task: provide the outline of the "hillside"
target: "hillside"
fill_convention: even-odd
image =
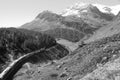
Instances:
[[[56,38],[62,38],[73,42],[77,42],[82,38],[90,33],[91,35],[95,29],[96,31],[96,28],[94,28],[87,24],[82,20],[76,17],[72,16],[64,17],[60,15],[57,15],[57,14],[46,11],[41,13],[36,17],[36,19],[29,23],[23,25],[21,28],[24,28],[36,31],[45,33],[50,35]],[[77,40],[75,39],[74,41],[74,38],[78,38]],[[73,35],[73,36],[71,35],[72,33]],[[70,35],[68,34],[71,33]],[[84,26],[86,27],[83,27]],[[74,35],[75,34],[77,35]]]
[[[90,4],[78,3],[68,8],[60,14],[57,14],[50,11],[44,11],[40,13],[36,16],[34,20],[25,24],[18,28],[0,28],[0,74],[0,80],[56,80],[120,80],[120,11],[118,12],[120,5],[114,6],[108,6],[97,4]]]
[[[95,31],[104,26],[105,26],[111,22],[115,16],[114,14],[110,13],[104,13],[100,11],[97,7],[91,4],[87,5],[84,5],[79,7],[77,6],[76,5],[65,12],[61,14],[57,14],[49,11],[44,11],[39,14],[38,15],[34,20],[25,24],[20,27],[23,28],[36,31],[45,33],[50,35],[54,37],[55,38],[62,38],[73,42],[77,42],[84,38],[84,37],[88,37],[94,33]],[[77,10],[77,14],[71,14],[75,12],[76,12]],[[72,33],[73,34],[72,36],[74,37],[71,37],[71,36]],[[66,34],[67,32],[68,34]],[[70,32],[71,34],[69,34]],[[77,37],[77,41],[76,39]],[[57,33],[58,32],[60,33]],[[75,34],[77,35],[74,35]]]
[[[101,27],[106,25],[108,21],[112,21],[112,19],[116,16],[112,13],[108,12],[102,12],[102,11],[99,7],[99,6],[94,4],[80,3],[76,3],[76,4],[66,9],[62,14],[63,16],[67,16],[72,15],[77,16],[81,18],[83,19],[81,20],[83,20],[88,24],[89,24],[94,27]]]
[[[36,65],[31,65],[31,69],[29,70],[25,69],[25,67],[24,67],[16,74],[15,79],[16,80],[21,80],[19,79],[28,80],[33,80],[37,79],[42,80],[94,80],[96,79],[101,80],[103,79],[108,80],[106,79],[114,80],[108,74],[115,75],[115,74],[119,74],[119,69],[116,62],[120,61],[119,60],[120,54],[119,50],[120,48],[120,32],[119,34],[113,35],[114,36],[104,38],[91,43],[87,44],[82,47],[80,47],[76,50],[67,56],[60,60],[58,60],[53,63],[52,62],[48,64],[44,65],[40,64],[40,66]],[[106,70],[111,72],[104,72],[104,75],[102,77],[98,77],[102,75],[103,74],[99,74],[103,71],[105,71],[104,69],[108,69]],[[110,67],[107,65],[111,65],[114,67]],[[103,68],[99,67],[102,66],[103,66]],[[111,64],[115,64],[113,65]],[[106,65],[106,68],[105,67]],[[86,75],[88,76],[85,76]]]
[[[20,57],[27,54],[28,53],[33,52],[42,48],[43,48],[47,49],[52,47],[55,46],[57,46],[52,49],[49,50],[51,51],[46,51],[46,52],[41,54],[36,57],[36,60],[31,58],[32,62],[36,63],[40,61],[44,62],[45,61],[50,60],[59,59],[67,55],[69,52],[65,47],[55,42],[57,41],[52,37],[41,33],[23,29],[9,28],[1,28],[0,31],[0,53],[1,51],[0,56],[0,72],[4,70],[9,64]]]
[[[100,39],[106,37],[111,36],[120,32],[120,18],[119,20],[120,16],[120,13],[118,13],[112,22],[108,24],[108,25],[101,28],[94,33],[94,35],[92,35],[89,39],[85,41],[86,43]]]

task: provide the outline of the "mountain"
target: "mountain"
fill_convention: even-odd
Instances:
[[[21,26],[19,29],[0,29],[0,60],[1,66],[0,69],[4,69],[7,65],[9,67],[4,70],[3,73],[5,72],[9,74],[2,77],[2,73],[0,75],[0,80],[6,78],[5,80],[11,79],[9,78],[14,78],[14,80],[69,80],[120,80],[120,12],[116,11],[119,9],[119,5],[115,6],[107,6],[96,4],[77,4],[69,8],[65,12],[61,14],[57,14],[50,11],[44,11],[39,14],[35,18],[34,20]],[[41,52],[34,53],[34,51],[41,49],[42,48],[45,50]],[[12,65],[16,62],[17,63],[13,66],[9,65],[6,64],[10,62],[8,61],[13,61]],[[28,68],[23,64],[27,62],[29,66]],[[20,64],[19,63],[19,61],[18,56],[22,60]],[[30,54],[27,52],[31,52],[33,51],[32,55],[28,55]],[[7,72],[8,68],[10,71],[11,72]],[[24,57],[25,54],[26,58],[22,58]],[[18,68],[20,69],[18,72]],[[3,63],[5,66],[2,65]],[[26,29],[21,29],[24,28]],[[30,30],[25,30],[28,29]],[[12,60],[15,59],[14,61]],[[16,60],[17,59],[18,63]],[[16,75],[11,75],[14,74]]]
[[[115,20],[119,21],[120,19],[120,10],[119,13],[116,15]]]
[[[50,35],[55,37],[56,38],[62,38],[73,42],[77,42],[84,38],[84,37],[88,36],[88,37],[93,34],[95,30],[99,29],[101,27],[106,25],[112,20],[114,16],[111,14],[108,15],[100,12],[97,7],[91,6],[93,5],[88,5],[87,8],[88,12],[81,13],[79,14],[83,17],[79,17],[75,15],[71,15],[65,16],[50,12],[51,11],[43,11],[42,13],[38,14],[38,16],[32,21],[21,26],[21,28],[23,28],[36,31],[42,32]]]
[[[39,14],[36,18],[37,19],[43,19],[49,21],[56,21],[57,22],[58,21],[59,23],[60,19],[61,21],[63,17],[60,15],[53,13],[49,11],[43,11],[43,12]]]
[[[83,20],[88,24],[90,23],[91,24],[97,26],[99,23],[100,25],[103,24],[100,28],[95,31],[93,35],[91,35],[91,37],[87,40],[85,40],[86,43],[100,39],[104,37],[110,36],[116,34],[120,32],[120,26],[119,28],[120,24],[119,25],[120,21],[120,11],[119,13],[120,9],[120,5],[113,6],[109,6],[97,4],[89,4],[81,3],[83,4],[76,3],[78,4],[74,5],[66,10],[67,11],[62,14],[64,16],[72,15],[77,16],[81,18]],[[101,16],[101,18],[99,17],[98,16],[96,20],[94,16],[94,15]],[[87,17],[85,14],[85,13],[88,15]],[[83,11],[87,10],[86,11],[86,12]],[[98,21],[98,23],[95,22]],[[92,22],[91,20],[92,17]],[[97,25],[94,24],[96,23]],[[84,20],[85,19],[87,20]]]
[[[120,5],[115,5],[111,6],[99,4],[92,4],[95,6],[102,12],[105,13],[111,13],[115,15],[117,15],[120,10],[119,7],[120,9]]]
[[[30,29],[34,29],[38,28],[42,30],[52,29],[52,27],[55,28],[53,27],[58,27],[59,25],[59,21],[64,18],[60,15],[58,15],[49,11],[44,11],[39,14],[38,15],[34,20],[21,26],[23,28]]]
[[[55,37],[55,38],[59,38],[68,40],[73,42],[77,42],[84,39],[84,38],[87,39],[94,34],[98,37],[97,34],[102,35],[102,34],[98,32],[104,31],[102,32],[104,33],[106,29],[110,29],[109,25],[110,26],[115,26],[113,25],[117,24],[117,20],[116,22],[114,21],[117,16],[116,13],[118,13],[118,9],[119,5],[115,6],[107,6],[98,4],[94,4],[78,3],[68,8],[63,12],[61,14],[57,14],[50,11],[44,11],[37,15],[34,20],[25,24],[20,27],[23,28],[40,32],[47,34],[48,34]],[[108,32],[110,31],[112,30],[108,30]]]
[[[112,13],[107,11],[111,10],[107,8],[109,7],[102,7],[105,8],[101,10],[101,5],[92,4],[82,3],[78,3],[68,8],[62,13],[60,14],[64,16],[68,16],[72,15],[76,16],[80,18],[88,24],[92,26],[92,27],[96,27],[99,28],[103,26],[105,26],[114,19],[115,15]]]
[[[47,63],[49,64],[43,65],[41,64],[40,66],[31,64],[31,69],[27,69],[23,67],[15,76],[14,79],[17,80],[22,80],[20,79],[29,80],[37,80],[35,79],[44,80],[119,80],[120,78],[120,33],[119,33],[112,36],[104,38],[98,40],[85,45],[82,47],[80,47],[76,50],[72,52],[72,53],[61,59],[53,62]]]
[[[114,18],[112,22],[107,25],[100,28],[100,29],[96,31],[94,35],[93,35],[87,40],[84,41],[87,43],[93,41],[98,40],[105,37],[112,36],[112,35],[120,33],[120,11]]]
[[[81,4],[78,3],[74,5],[69,8],[68,8],[64,11],[62,15],[65,16],[71,15],[75,15],[79,17],[86,17],[87,16],[88,17],[99,18],[103,19],[108,20],[108,21],[113,19],[114,14],[110,12],[111,10],[111,9],[107,7],[103,7],[103,8],[105,12],[104,13],[102,9],[101,11],[98,6],[96,4],[92,4],[80,3]]]
[[[100,12],[104,13],[117,15],[120,10],[120,8],[119,10],[120,5],[111,6],[99,4],[95,4],[83,3],[77,3],[73,5],[64,10],[61,14],[66,15],[64,16],[71,15],[78,15],[79,17],[79,11],[82,12],[87,12],[88,10],[88,8],[93,7],[97,7],[98,8]]]
[[[48,34],[55,37],[56,38],[62,38],[73,42],[77,42],[83,38],[83,37],[88,36],[94,33],[92,32],[95,31],[97,28],[90,25],[83,21],[82,19],[75,16],[68,16],[64,17],[64,16],[53,13],[49,11],[43,11],[42,13],[38,14],[38,16],[32,21],[21,26],[21,28],[23,28],[31,30],[38,31],[43,33]]]

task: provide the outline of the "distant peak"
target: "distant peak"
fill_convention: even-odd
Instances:
[[[65,10],[63,13],[63,16],[72,15],[79,15],[79,13],[89,12],[89,11],[93,10],[97,10],[98,11],[97,7],[91,4],[87,3],[75,3],[77,4],[73,5]]]
[[[96,4],[84,3],[75,3],[75,4],[65,10],[64,9],[63,16],[72,15],[77,15],[80,10],[87,9],[85,10],[96,9],[97,11],[97,9],[103,13],[107,13],[117,15],[120,10],[120,5],[112,6],[104,5],[100,4]],[[83,10],[83,12],[84,12],[84,11]]]
[[[68,8],[74,9],[87,8],[91,7],[92,9],[93,5],[92,4],[86,3],[76,3],[76,4]]]
[[[35,18],[40,18],[45,15],[52,14],[54,14],[50,11],[46,10],[38,14],[39,15]]]
[[[74,7],[79,8],[84,6],[85,7],[92,6],[92,4],[86,3],[76,3],[76,4],[71,7]]]
[[[92,4],[95,6],[102,12],[107,13],[105,12],[109,13],[108,12],[115,14],[113,15],[117,15],[120,10],[120,5],[116,5],[112,6],[100,4]]]
[[[62,16],[52,12],[47,10],[48,11],[44,11],[39,14],[38,15],[36,18],[36,19],[40,19],[50,21],[57,21],[63,18],[62,17]]]

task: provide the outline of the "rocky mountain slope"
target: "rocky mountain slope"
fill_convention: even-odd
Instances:
[[[88,8],[88,6],[98,7],[96,8],[98,8],[100,12],[108,14],[112,14],[117,15],[120,10],[120,8],[119,10],[120,5],[108,6],[109,5],[96,4],[98,3],[94,4],[85,3],[79,2],[81,3],[77,3],[71,6],[64,10],[61,14],[66,15],[64,16],[71,15],[78,15],[79,17],[79,9],[81,13],[82,12],[87,12],[86,8]]]
[[[114,14],[110,13],[104,13],[100,11],[97,7],[91,4],[88,5],[78,6],[76,6],[76,5],[65,12],[61,14],[56,14],[49,11],[43,11],[42,13],[38,14],[38,16],[32,21],[21,26],[21,28],[24,28],[36,31],[39,31],[50,35],[55,37],[56,38],[62,38],[73,42],[77,42],[81,40],[82,39],[87,36],[88,37],[94,33],[95,31],[96,30],[102,27],[107,25],[108,23],[112,21],[115,16]],[[77,12],[76,14],[72,14],[76,12]]]
[[[78,3],[74,5],[69,8],[66,9],[62,14],[63,16],[74,15],[79,17],[83,19],[86,23],[91,24],[91,26],[97,27],[104,26],[108,23],[105,21],[111,21],[115,15],[111,12],[104,12],[105,10],[104,8],[104,11],[100,10],[102,9],[98,7],[100,6],[93,4],[88,4],[82,3]]]
[[[67,56],[63,58],[60,60],[55,61],[54,63],[52,62],[45,65],[39,64],[42,66],[35,65],[31,65],[31,69],[28,69],[28,70],[24,67],[17,73],[14,79],[15,80],[51,80],[97,80],[117,80],[119,79],[119,75],[116,74],[119,74],[119,67],[120,49],[120,33],[115,35],[114,35],[110,37],[107,37],[85,45],[82,47],[80,47],[76,50]],[[115,78],[113,77],[118,76]],[[111,65],[113,66],[110,66]]]
[[[42,32],[47,34],[51,34],[50,35],[55,37],[56,38],[62,38],[73,42],[77,42],[78,41],[86,35],[90,34],[88,33],[92,34],[95,29],[96,31],[96,28],[94,28],[89,25],[82,20],[78,18],[73,16],[65,17],[64,17],[60,15],[58,15],[54,13],[48,12],[50,11],[47,11],[40,13],[36,18],[35,20],[22,26],[22,28],[25,28],[30,29],[36,31]],[[84,26],[86,27],[83,27]]]
[[[59,59],[67,55],[69,52],[65,47],[65,46],[58,44],[53,37],[37,32],[32,31],[23,29],[7,28],[8,29],[4,28],[1,28],[0,31],[0,53],[1,51],[0,56],[0,72],[1,72],[12,62],[22,56],[27,54],[28,53],[33,52],[42,48],[48,49],[50,48],[52,49],[49,50],[43,53],[36,56],[32,56],[35,57],[37,58],[31,58],[30,63],[31,61],[35,63],[43,61],[41,62],[44,62],[50,60]],[[53,47],[54,45],[54,48],[52,48],[50,47]]]
[[[86,43],[89,42],[93,41],[106,37],[111,36],[120,32],[120,14],[119,12],[111,23],[110,23],[106,26],[102,27],[98,30],[96,31],[94,35],[92,35],[89,39],[85,41]]]
[[[38,55],[35,55],[26,62],[26,64],[22,66],[21,64],[21,68],[22,67],[14,76],[14,80],[119,80],[120,78],[120,68],[119,64],[120,60],[120,12],[116,15],[115,11],[113,10],[117,7],[112,7],[95,4],[76,4],[76,5],[69,8],[63,13],[59,15],[51,12],[49,11],[45,11],[41,13],[32,21],[21,26],[21,28],[23,28],[33,30],[32,32],[27,31],[23,29],[15,30],[16,29],[5,30],[1,30],[0,38],[1,40],[1,44],[0,48],[1,52],[4,50],[6,54],[5,55],[1,53],[1,54],[0,59],[1,63],[5,64],[4,59],[7,63],[7,58],[9,58],[8,60],[12,60],[10,55],[6,55],[11,51],[12,56],[14,54],[16,50],[18,51],[29,52],[37,50],[41,48],[43,48],[48,49],[48,50]],[[25,65],[28,64],[29,64],[29,68]],[[14,31],[9,35],[10,31],[12,31]],[[16,34],[20,30],[20,33]],[[18,57],[23,55],[17,55]],[[118,5],[117,8],[119,7]]]
[[[75,15],[79,17],[83,17],[86,18],[86,16],[95,18],[99,18],[104,19],[110,21],[108,20],[112,20],[112,19],[114,15],[115,14],[108,12],[110,13],[106,12],[106,13],[99,10],[100,9],[96,6],[98,5],[90,4],[76,4],[71,7],[65,10],[65,12],[61,15],[66,16],[71,15]],[[107,7],[106,6],[106,8],[107,8]],[[106,11],[107,11],[107,10],[106,9]],[[75,14],[75,12],[76,12],[76,13]]]
[[[120,80],[120,57],[115,60],[110,61],[108,62],[104,65],[99,64],[97,69],[95,70],[91,73],[85,76],[84,78],[80,79],[81,80],[97,80],[95,79],[102,80]]]

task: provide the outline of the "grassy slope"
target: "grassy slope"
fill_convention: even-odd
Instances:
[[[64,16],[64,17],[60,15],[58,15],[54,13],[52,13],[48,11],[49,12],[43,12],[38,15],[34,20],[21,26],[21,28],[32,29],[32,30],[42,32],[40,31],[44,32],[44,30],[46,34],[49,34],[55,37],[55,38],[57,37],[65,39],[73,42],[77,42],[85,37],[91,34],[93,34],[93,32],[105,24],[104,23],[105,21],[106,23],[105,19],[103,23],[103,20],[102,18],[101,21],[97,18],[93,18],[91,19],[87,18],[87,20],[88,22],[85,21],[86,19],[82,19],[78,17],[74,16],[70,15],[72,16]],[[71,39],[71,33],[70,35],[68,34],[67,36],[66,32],[70,33],[68,32],[75,34],[73,33],[78,33],[73,37]],[[78,38],[77,40],[74,38]],[[57,29],[57,33],[56,31]],[[62,31],[63,29],[63,33]],[[61,33],[63,34],[60,34]]]
[[[0,31],[0,53],[1,51],[0,56],[0,72],[2,71],[13,61],[24,55],[25,55],[30,52],[33,52],[42,48],[46,48],[45,49],[55,46],[56,46],[56,48],[50,51],[53,51],[51,52],[47,51],[44,53],[37,55],[37,58],[36,55],[34,59],[33,57],[30,61],[38,63],[36,62],[40,61],[44,61],[42,62],[49,60],[59,59],[65,56],[69,53],[67,49],[63,46],[55,42],[57,41],[52,37],[44,34],[43,34],[39,32],[32,31],[23,29],[9,28],[1,28]],[[58,49],[58,51],[55,50]]]
[[[102,65],[106,64],[106,63],[119,57],[120,55],[120,33],[116,35],[114,35],[111,37],[104,38],[100,40],[90,43],[78,49],[69,55],[64,58],[53,63],[53,62],[44,66],[45,67],[41,67],[37,65],[35,65],[29,70],[28,70],[25,72],[24,73],[22,72],[24,68],[22,68],[20,72],[18,77],[16,77],[16,80],[20,80],[21,79],[26,80],[30,79],[28,80],[67,80],[69,77],[69,80],[78,80],[82,78],[87,74],[92,72],[96,69],[97,69],[99,64]]]
[[[120,32],[120,20],[116,20],[112,22],[108,25],[101,28],[94,33],[94,35],[93,35],[88,39],[85,41],[87,43],[93,41],[98,40],[105,37],[111,36]]]
[[[97,69],[93,71],[93,72],[88,74],[84,77],[81,79],[79,80],[120,80],[120,57],[115,60],[111,60],[110,62],[108,62],[104,65],[98,64],[98,65]],[[116,56],[113,57],[116,58]]]

